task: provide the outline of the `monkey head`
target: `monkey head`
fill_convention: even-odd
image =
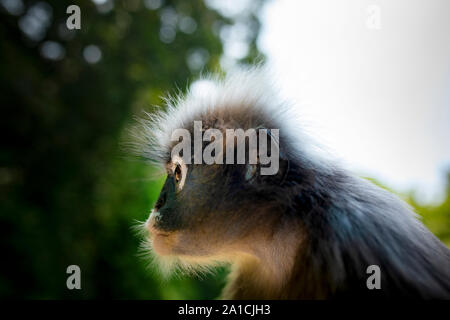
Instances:
[[[258,162],[259,156],[255,164],[250,162],[248,153],[245,162],[240,164],[234,163],[193,164],[178,155],[172,155],[165,164],[167,177],[158,199],[146,223],[155,252],[160,255],[175,256],[189,260],[213,259],[220,260],[229,260],[238,255],[250,253],[256,241],[262,241],[255,236],[262,234],[270,234],[270,230],[263,230],[278,219],[277,212],[282,212],[280,201],[283,197],[281,186],[287,171],[288,162],[281,159],[281,166],[274,175],[263,175],[261,169],[266,166]]]
[[[262,75],[255,71],[229,76],[225,80],[213,79],[216,90],[205,96],[199,97],[189,93],[185,97],[169,100],[165,110],[149,116],[149,120],[143,120],[135,135],[139,139],[138,150],[142,156],[161,165],[167,176],[158,199],[145,225],[153,252],[160,258],[175,259],[178,263],[199,264],[221,261],[231,262],[239,257],[252,255],[264,246],[267,237],[271,237],[285,207],[290,205],[287,189],[283,185],[289,170],[289,163],[285,155],[288,138],[279,129],[282,125],[279,120],[284,119],[278,105],[271,105],[268,90],[248,89],[242,83],[251,87],[255,84],[254,79],[261,79]],[[174,152],[180,139],[173,139],[173,132],[183,128],[194,141],[178,152]],[[208,152],[215,161],[205,159],[197,160],[198,151],[195,138],[200,139],[200,157]],[[238,151],[244,143],[244,153]],[[200,129],[195,126],[199,122],[203,125]]]

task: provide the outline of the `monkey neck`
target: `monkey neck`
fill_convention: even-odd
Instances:
[[[286,298],[285,288],[293,276],[294,268],[296,261],[297,253],[300,249],[302,241],[301,234],[301,227],[296,224],[285,223],[279,225],[276,230],[271,230],[270,237],[261,237],[257,239],[251,239],[250,243],[243,253],[234,261],[228,284],[221,296],[226,299],[273,299]]]

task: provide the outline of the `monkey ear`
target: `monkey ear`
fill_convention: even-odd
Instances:
[[[272,183],[277,184],[283,184],[286,179],[288,173],[290,168],[290,164],[287,155],[282,148],[280,142],[279,133],[279,129],[269,129],[260,127],[258,131],[258,140],[260,141],[261,137],[262,137],[261,133],[265,133],[266,137],[261,141],[264,147],[264,143],[263,141],[267,141],[266,150],[267,154],[270,154],[271,161],[276,160],[278,164],[278,170],[275,174],[266,176]],[[273,164],[267,164],[268,159],[265,159],[265,161],[261,161],[260,166],[268,166]]]
[[[277,175],[277,181],[279,185],[283,185],[286,180],[287,177],[290,169],[290,164],[289,159],[285,158],[282,158],[280,154],[279,171],[279,172]]]

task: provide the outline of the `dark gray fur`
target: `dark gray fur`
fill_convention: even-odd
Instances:
[[[450,250],[428,231],[404,202],[388,192],[363,179],[351,175],[337,168],[323,172],[319,169],[302,165],[292,153],[290,159],[290,171],[285,183],[289,193],[284,195],[286,202],[290,204],[285,213],[301,220],[307,233],[306,239],[307,243],[298,253],[297,264],[293,270],[288,296],[298,298],[381,297],[398,297],[436,299],[450,299]],[[381,290],[367,290],[366,281],[370,274],[365,273],[368,265],[378,265],[381,270]]]
[[[217,233],[224,231],[227,237],[235,237],[250,232],[258,232],[258,226],[271,221],[285,221],[301,226],[302,233],[297,236],[304,238],[281,295],[271,298],[286,298],[290,299],[392,297],[435,299],[450,299],[450,250],[423,226],[409,206],[395,196],[365,180],[354,176],[328,161],[316,158],[306,151],[311,144],[297,129],[300,125],[286,111],[270,89],[270,85],[261,84],[261,72],[257,69],[237,74],[222,81],[217,79],[218,89],[205,98],[179,97],[163,111],[142,122],[135,135],[138,139],[136,151],[146,159],[159,161],[163,167],[170,159],[171,144],[169,138],[173,128],[192,128],[193,120],[202,120],[205,128],[280,128],[281,171],[278,177],[258,177],[250,183],[244,180],[245,165],[189,165],[186,185],[180,194],[166,194],[173,183],[173,176],[169,175],[158,204],[161,214],[160,229],[175,231],[185,228],[195,229],[201,220]],[[381,290],[369,290],[365,283],[370,275],[365,272],[369,265],[378,265],[381,270]],[[239,287],[232,297],[244,298],[267,297],[259,288],[250,288],[240,295]],[[236,284],[248,285],[244,275],[238,276]]]

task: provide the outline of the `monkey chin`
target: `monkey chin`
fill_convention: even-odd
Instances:
[[[164,232],[159,230],[152,226],[147,225],[148,230],[149,232],[148,236],[153,250],[157,255],[161,256],[165,256],[172,255],[174,246],[177,241],[177,234],[174,232]]]
[[[152,246],[155,253],[161,256],[165,256],[172,255],[173,253],[173,247],[175,240],[175,235],[171,234],[155,233],[157,234],[152,234],[151,239]]]

